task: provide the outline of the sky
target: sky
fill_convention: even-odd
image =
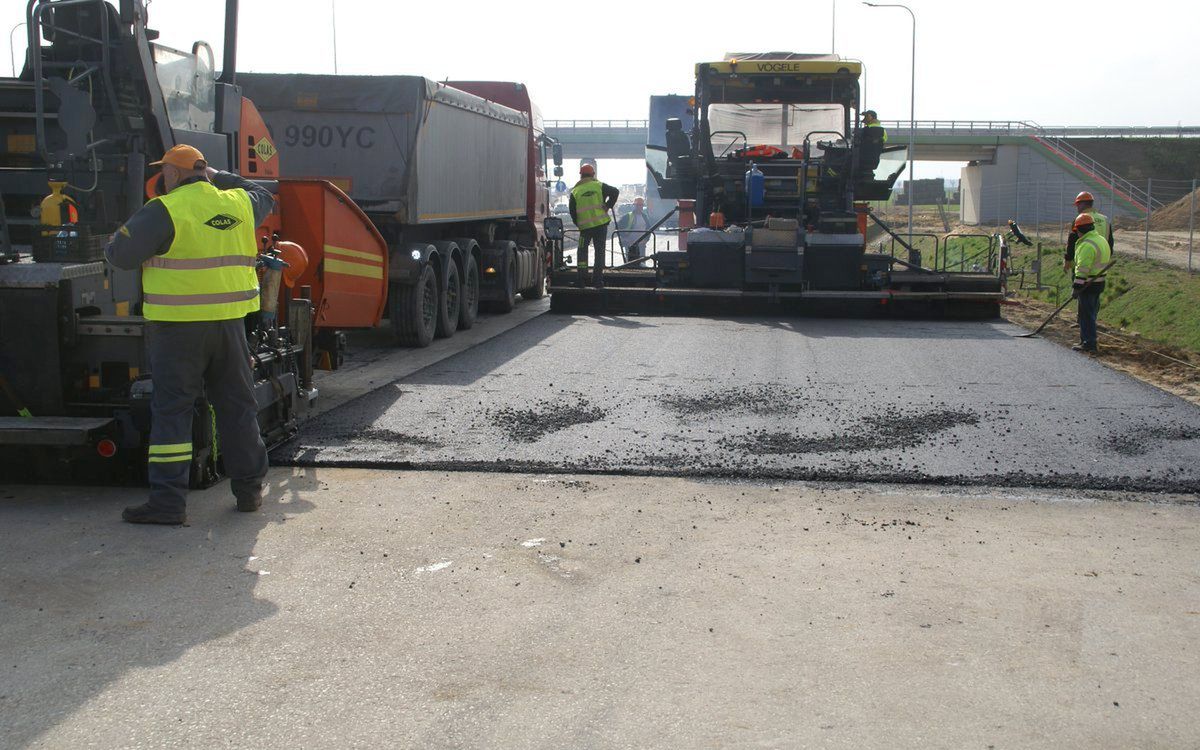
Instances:
[[[865,62],[867,104],[885,120],[909,117],[912,26],[908,13],[899,8],[868,8],[857,0],[833,0],[744,6],[744,21],[728,3],[640,3],[636,5],[459,0],[451,4],[361,0],[241,0],[238,68],[244,71],[334,73],[334,20],[336,16],[337,70],[344,74],[420,74],[431,78],[511,80],[526,83],[546,119],[645,119],[650,94],[691,93],[694,63],[721,59],[726,52],[765,51],[830,52]],[[1170,0],[1064,2],[1052,0],[910,0],[917,20],[915,118],[1029,120],[1044,125],[1149,125],[1200,124],[1200,43],[1200,5]],[[195,39],[207,40],[221,60],[224,0],[155,0],[150,6],[150,25],[161,32],[161,43],[187,50]],[[0,29],[7,32],[24,19],[24,2],[0,2]],[[916,177],[929,176],[951,165],[918,164]],[[18,67],[24,48],[22,28],[17,33]]]

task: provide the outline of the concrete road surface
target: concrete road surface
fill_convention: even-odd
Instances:
[[[1108,494],[756,483],[668,478],[370,471],[318,469],[272,471],[270,497],[259,515],[237,514],[225,486],[192,495],[189,528],[132,527],[116,520],[130,490],[5,487],[0,493],[0,743],[4,748],[1016,748],[1180,748],[1200,746],[1200,508],[1179,497],[1136,503]]]
[[[382,466],[811,479],[1196,492],[1200,485],[1200,409],[1045,340],[1014,338],[1023,331],[1007,323],[743,318],[727,320],[661,317],[575,317],[551,313],[343,404],[306,425],[297,440],[275,453],[276,460],[306,466]]]

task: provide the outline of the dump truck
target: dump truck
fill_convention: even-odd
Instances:
[[[238,78],[248,97],[254,100],[279,147],[287,152],[284,177],[325,179],[339,185],[367,215],[387,242],[388,314],[398,343],[420,347],[473,325],[481,303],[502,314],[513,310],[517,293],[528,300],[544,297],[551,253],[541,223],[548,211],[548,191],[544,173],[550,139],[545,136],[539,115],[523,84],[503,82],[438,83],[420,76],[380,76],[244,74]]]
[[[387,293],[381,271],[375,279],[361,269],[384,267],[388,247],[365,215],[336,186],[324,181],[278,179],[280,156],[261,118],[236,83],[237,1],[227,0],[223,65],[218,75],[210,46],[202,41],[183,51],[158,43],[144,0],[31,0],[27,13],[28,51],[20,76],[0,79],[0,203],[3,207],[0,280],[0,474],[7,478],[134,482],[145,474],[153,383],[145,350],[140,272],[111,268],[102,258],[107,239],[130,215],[161,190],[160,179],[147,165],[177,143],[199,147],[212,167],[259,180],[277,195],[277,207],[256,234],[262,240],[263,314],[246,321],[261,429],[268,446],[290,437],[318,394],[312,383],[317,326],[374,325],[382,315]],[[218,441],[208,401],[200,398],[194,406],[192,483],[201,487],[222,476]],[[285,254],[292,263],[282,284]],[[333,262],[345,254],[347,266]]]
[[[573,268],[557,263],[551,281],[552,309],[573,310],[595,307],[609,311],[667,305],[687,311],[710,301],[723,310],[740,301],[811,312],[945,312],[965,316],[995,316],[1003,293],[996,273],[950,273],[923,267],[919,253],[870,212],[867,202],[887,200],[907,160],[907,146],[886,143],[857,125],[861,115],[860,63],[835,56],[786,53],[748,53],[696,65],[690,117],[667,117],[661,142],[646,146],[647,165],[661,199],[676,201],[680,231],[677,251],[655,253],[654,268],[618,268],[606,273],[604,289],[580,288]],[[866,251],[867,222],[875,221],[910,253],[906,259]],[[561,229],[551,219],[550,234],[558,238]]]

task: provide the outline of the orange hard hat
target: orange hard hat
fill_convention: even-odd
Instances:
[[[1092,194],[1088,191],[1084,191],[1079,193],[1076,197],[1074,202],[1077,204],[1081,202],[1094,202],[1094,198]]]
[[[283,281],[286,287],[293,288],[307,269],[308,257],[301,245],[288,241],[278,241],[275,246],[278,251],[280,259],[287,263],[283,270]]]
[[[169,149],[160,160],[152,162],[148,166],[160,166],[164,164],[169,164],[185,171],[207,168],[207,162],[202,152],[192,146],[184,144],[179,144]]]
[[[1075,218],[1072,229],[1080,233],[1084,227],[1094,227],[1095,222],[1093,217],[1087,213],[1081,213]]]
[[[586,163],[580,166],[580,176],[595,176],[596,172],[595,168],[591,163]]]

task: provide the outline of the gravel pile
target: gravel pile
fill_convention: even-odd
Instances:
[[[607,412],[585,400],[569,403],[544,401],[538,403],[532,408],[519,409],[503,408],[490,412],[489,417],[492,423],[507,434],[510,439],[519,442],[534,442],[549,434],[554,433],[575,425],[597,422],[605,418]]]
[[[659,397],[659,402],[681,418],[714,414],[737,415],[762,415],[796,413],[811,399],[806,398],[804,391],[788,386],[772,383],[765,383],[735,388],[724,389],[695,395],[681,394],[670,394]]]
[[[1148,454],[1152,448],[1165,441],[1200,440],[1200,429],[1175,425],[1156,425],[1135,427],[1111,435],[1102,445],[1120,456],[1139,456]]]
[[[882,451],[905,447],[926,441],[939,433],[964,425],[977,425],[981,419],[976,415],[962,410],[948,409],[935,409],[916,413],[901,414],[898,410],[865,420],[837,434],[819,437],[798,435],[785,432],[757,431],[748,436],[728,441],[727,447],[757,455],[785,455],[835,452]]]

